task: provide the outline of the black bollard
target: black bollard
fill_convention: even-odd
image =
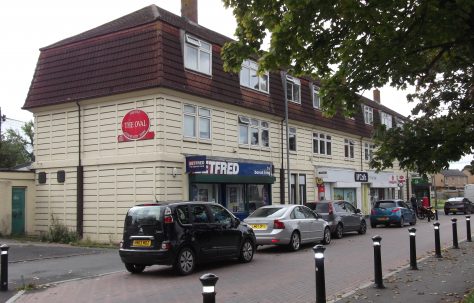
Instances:
[[[317,245],[313,247],[313,250],[315,254],[315,265],[316,287],[316,303],[326,303],[325,284],[324,261],[324,255],[325,247],[322,245]]]
[[[200,278],[203,288],[202,294],[203,298],[203,303],[215,303],[215,298],[216,294],[215,290],[215,286],[218,280],[218,276],[215,276],[217,275],[210,273],[209,273],[202,275]]]
[[[471,232],[470,217],[469,215],[466,215],[466,226],[467,236],[467,240],[468,242],[472,242],[471,236]]]
[[[382,238],[378,235],[377,235],[372,238],[373,242],[374,250],[374,274],[375,278],[374,280],[375,284],[374,287],[377,288],[382,289],[386,287],[383,284],[382,272],[381,251],[381,240]]]
[[[451,221],[452,221],[452,225],[453,243],[453,248],[458,249],[459,249],[458,243],[457,228],[457,220],[456,218],[452,218]]]
[[[1,254],[1,263],[0,286],[0,290],[3,291],[8,291],[8,253],[9,247],[5,244],[4,244],[0,246]]]
[[[410,269],[414,270],[418,270],[417,266],[416,251],[416,229],[412,227],[408,229],[409,233],[410,241]]]
[[[440,223],[438,222],[436,222],[432,225],[434,225],[435,241],[435,256],[438,258],[442,258],[441,252],[440,241],[440,234],[439,229]]]

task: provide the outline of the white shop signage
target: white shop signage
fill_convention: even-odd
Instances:
[[[318,167],[316,170],[316,177],[322,178],[323,182],[338,183],[342,185],[341,183],[351,184],[354,183],[359,184],[355,187],[359,187],[361,182],[355,182],[354,178],[356,171],[339,168]],[[373,171],[368,171],[368,179],[365,183],[370,183],[370,187],[389,188],[396,188],[400,182],[399,178],[394,173],[388,172],[382,172],[376,173]]]

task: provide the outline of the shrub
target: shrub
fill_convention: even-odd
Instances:
[[[75,231],[71,231],[68,227],[59,221],[59,219],[55,218],[52,213],[51,218],[52,223],[50,226],[48,232],[41,235],[41,240],[44,241],[58,243],[68,243],[75,242],[79,239]]]

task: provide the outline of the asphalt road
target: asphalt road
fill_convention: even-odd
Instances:
[[[171,268],[163,266],[148,267],[142,275],[132,275],[124,271],[116,250],[107,250],[91,254],[83,254],[66,258],[62,257],[10,264],[11,279],[17,284],[22,279],[36,277],[38,285],[48,282],[88,277],[95,277],[91,279],[83,279],[24,294],[14,302],[63,302],[67,301],[80,302],[202,302],[200,276],[205,273],[212,272],[220,277],[216,286],[217,302],[237,303],[256,302],[286,302],[298,303],[314,302],[315,294],[314,255],[310,245],[295,253],[273,246],[260,247],[252,263],[246,264],[230,261],[200,266],[194,274],[184,277],[176,276]],[[396,270],[409,262],[409,247],[408,226],[401,228],[394,227],[368,228],[367,235],[348,234],[342,239],[334,240],[327,247],[325,254],[326,290],[328,300],[370,282],[373,277],[373,249],[371,237],[377,234],[382,236],[382,261],[384,274]],[[433,224],[424,220],[417,223],[417,257],[433,253],[434,248]],[[442,247],[452,245],[451,216],[439,215]],[[464,215],[458,215],[458,236],[460,240],[466,237]],[[110,272],[114,274],[99,276]]]

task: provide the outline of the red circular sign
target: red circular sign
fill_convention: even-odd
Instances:
[[[132,110],[126,114],[122,120],[122,131],[125,137],[131,140],[136,140],[140,139],[146,135],[149,129],[150,125],[148,115],[144,111],[140,110]]]

